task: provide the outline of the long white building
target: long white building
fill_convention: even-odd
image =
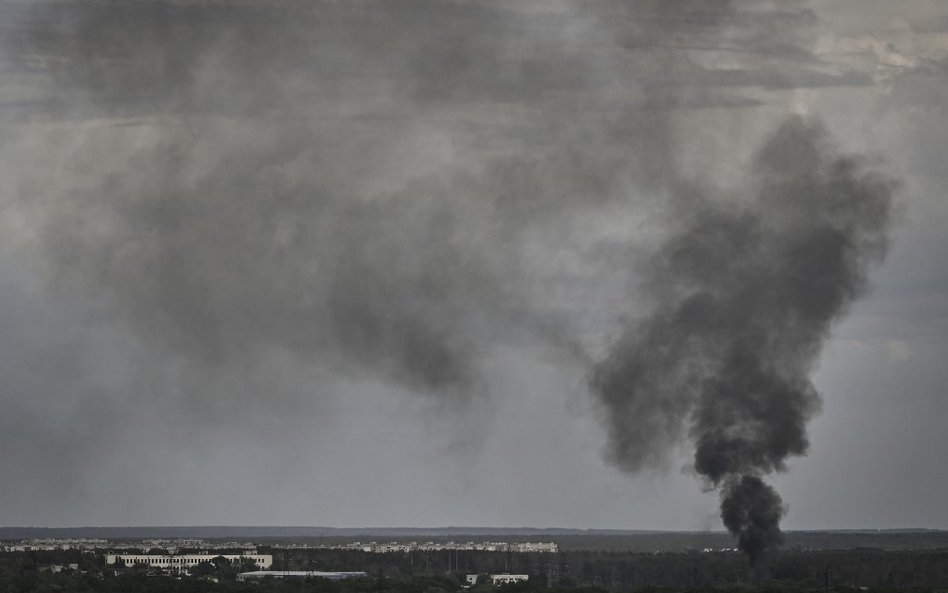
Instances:
[[[131,566],[142,565],[154,568],[185,570],[192,568],[203,562],[209,562],[218,557],[222,557],[233,563],[242,559],[252,560],[259,570],[264,570],[272,567],[272,555],[266,554],[216,554],[162,555],[110,554],[106,556],[106,565],[120,565]]]

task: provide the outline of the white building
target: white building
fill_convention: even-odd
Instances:
[[[495,574],[490,576],[494,585],[508,584],[522,581],[526,581],[529,579],[529,575],[521,574]]]
[[[501,574],[495,574],[489,575],[494,586],[495,585],[501,585],[523,581],[527,581],[529,579],[529,575],[521,574],[510,574],[505,573]],[[470,585],[476,584],[477,580],[480,575],[476,574],[468,574],[466,577],[466,582]]]
[[[156,555],[126,554],[110,554],[105,556],[107,565],[146,566],[153,568],[170,569],[178,571],[187,571],[203,562],[209,562],[218,557],[222,557],[233,563],[244,559],[253,561],[256,566],[262,570],[269,568],[272,564],[272,555],[266,554],[224,554]]]
[[[546,553],[554,553],[558,552],[558,545],[553,542],[524,542],[511,545],[511,551],[523,552]]]

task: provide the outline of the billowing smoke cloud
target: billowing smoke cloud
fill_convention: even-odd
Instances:
[[[110,443],[108,432],[155,403],[169,401],[162,411],[204,427],[258,405],[271,411],[301,399],[323,397],[313,374],[423,394],[439,406],[464,409],[490,395],[485,358],[509,344],[559,355],[581,373],[604,332],[631,310],[625,290],[635,282],[660,304],[595,367],[593,385],[605,409],[613,462],[632,472],[661,458],[668,447],[689,437],[697,446],[695,469],[730,495],[728,522],[749,548],[768,548],[778,499],[754,481],[806,449],[804,425],[819,403],[807,376],[830,324],[862,288],[867,262],[881,254],[890,185],[852,158],[835,155],[818,125],[797,119],[779,129],[756,160],[753,189],[724,206],[685,168],[693,133],[715,136],[743,108],[748,122],[771,118],[752,109],[785,100],[782,90],[867,84],[868,78],[819,63],[808,51],[815,16],[802,0],[481,1],[387,0],[243,2],[171,0],[0,2],[2,243],[19,256],[16,274],[30,277],[81,325],[112,330],[135,347],[87,345],[79,360],[96,369],[106,360],[123,372],[74,370],[93,383],[80,399],[45,370],[1,374],[0,395],[24,416],[47,419],[56,406],[80,409],[70,426]],[[35,362],[69,348],[34,330],[18,339]],[[56,461],[24,459],[15,469],[42,467],[57,477]],[[97,456],[72,444],[73,466]],[[669,225],[647,225],[669,209]],[[98,375],[134,377],[116,385]]]
[[[670,236],[653,261],[643,285],[659,303],[643,321],[628,328],[605,360],[596,366],[591,382],[603,405],[612,461],[632,472],[663,458],[669,448],[685,438],[694,445],[694,470],[714,487],[722,487],[722,518],[754,565],[780,542],[779,521],[783,511],[780,496],[762,480],[762,475],[785,470],[787,458],[807,452],[806,422],[819,410],[820,399],[809,378],[831,326],[865,288],[869,264],[884,256],[894,182],[868,168],[860,158],[836,153],[819,122],[795,117],[782,124],[758,153],[753,165],[749,195],[730,200],[708,200],[686,192],[679,201],[680,228]]]
[[[676,176],[672,128],[675,110],[755,105],[740,90],[807,78],[796,51],[771,47],[762,12],[733,1],[552,4],[525,1],[490,5],[422,0],[397,4],[360,0],[342,3],[57,2],[33,6],[4,4],[8,69],[25,81],[17,91],[32,98],[6,106],[13,116],[35,125],[25,146],[56,167],[18,171],[14,205],[49,263],[57,289],[83,302],[93,301],[156,347],[184,360],[196,394],[209,378],[243,371],[265,351],[282,351],[346,375],[372,374],[445,401],[466,402],[485,390],[478,363],[493,345],[508,340],[545,343],[566,352],[580,352],[574,326],[585,324],[577,296],[556,297],[575,286],[607,285],[620,275],[603,273],[597,245],[631,238],[576,230],[577,221],[635,219],[634,195],[654,191]],[[668,38],[700,45],[765,49],[775,67],[708,69],[694,62]],[[799,26],[813,16],[795,3],[763,12]],[[569,273],[549,252],[570,254]],[[823,83],[851,84],[844,76]]]

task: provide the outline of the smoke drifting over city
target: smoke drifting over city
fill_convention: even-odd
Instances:
[[[827,20],[803,0],[373,1],[192,2],[187,0],[0,2],[2,165],[0,327],[10,338],[0,367],[1,443],[25,451],[3,461],[3,472],[36,473],[36,481],[81,494],[91,489],[89,476],[125,476],[133,490],[122,447],[185,452],[212,437],[220,451],[239,441],[298,452],[320,437],[289,429],[293,418],[369,415],[374,407],[419,411],[398,439],[438,424],[458,433],[436,445],[469,461],[491,442],[490,420],[528,391],[541,424],[557,405],[595,418],[605,431],[550,447],[540,469],[583,459],[573,443],[605,442],[605,459],[633,484],[644,469],[688,466],[705,488],[721,492],[720,517],[756,566],[778,545],[785,503],[767,480],[809,449],[807,425],[822,409],[813,377],[832,331],[870,286],[869,273],[887,252],[897,180],[880,156],[887,147],[862,145],[835,133],[858,127],[821,114],[821,93],[865,94],[884,78],[876,66],[828,57]],[[366,434],[366,449],[319,458],[333,474],[397,447]],[[28,509],[34,493],[11,486],[12,509]],[[535,377],[555,373],[560,393],[547,396]],[[392,476],[391,490],[401,492],[409,479]],[[58,447],[35,446],[47,434]]]

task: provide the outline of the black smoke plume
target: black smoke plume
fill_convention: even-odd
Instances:
[[[645,320],[627,329],[607,358],[596,366],[591,380],[605,411],[611,460],[631,472],[662,459],[670,447],[685,439],[694,444],[694,470],[712,486],[722,488],[721,516],[759,575],[763,561],[780,542],[781,498],[761,477],[785,470],[787,458],[807,452],[806,423],[820,408],[820,398],[809,377],[832,325],[865,288],[869,264],[884,256],[894,183],[869,169],[861,158],[837,154],[820,123],[795,116],[783,124],[762,147],[754,161],[749,195],[726,201],[702,199],[694,189],[680,192],[678,212],[683,223],[662,247],[646,274],[645,286],[658,304]]]
[[[778,525],[783,513],[782,501],[778,493],[758,476],[745,475],[738,478],[732,478],[724,486],[721,504],[721,516],[725,526],[732,533],[737,535],[739,548],[747,553],[752,570],[752,579],[756,581],[766,575],[768,555],[784,540]]]

